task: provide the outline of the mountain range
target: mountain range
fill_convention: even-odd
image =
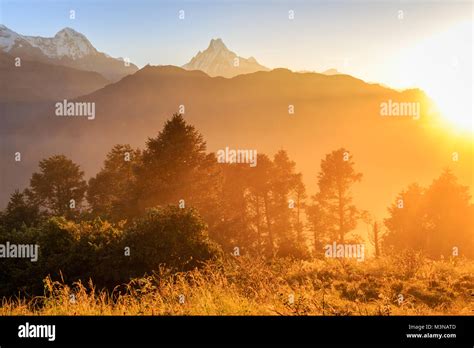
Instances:
[[[53,96],[66,97],[73,97],[91,92],[104,86],[109,82],[116,82],[122,78],[137,71],[138,67],[120,58],[113,58],[105,53],[99,52],[85,36],[71,28],[66,27],[59,31],[52,37],[29,36],[19,34],[0,23],[0,51],[5,84],[2,89],[4,93],[0,99],[9,99],[9,94],[13,94],[15,99],[34,100],[44,100]],[[212,77],[219,76],[230,78],[238,75],[271,70],[258,63],[254,57],[244,58],[229,50],[221,38],[211,39],[207,50],[199,51],[183,68],[187,70],[200,70]],[[21,69],[16,65],[8,65],[20,59],[31,69]],[[19,76],[32,81],[32,86],[27,86],[12,76]],[[340,74],[336,69],[330,69],[322,73],[327,75]],[[55,68],[53,66],[69,67],[75,70]],[[90,71],[102,75],[104,79],[90,73]],[[22,90],[23,97],[17,93],[18,89]],[[49,93],[56,89],[59,94]],[[12,75],[12,71],[22,74]],[[89,72],[82,75],[80,71]],[[54,74],[49,75],[53,68]]]
[[[27,36],[21,35],[8,28],[4,25],[0,25],[0,50],[14,57],[20,57],[21,59],[38,61],[44,63],[66,66],[81,70],[97,72],[109,80],[113,82],[117,81],[123,77],[138,70],[134,64],[126,62],[120,58],[113,58],[104,53],[98,51],[84,35],[70,28],[65,28],[56,33],[54,37],[48,38],[36,36]]]
[[[87,176],[94,175],[101,167],[106,154],[114,144],[128,144],[142,148],[149,137],[154,137],[172,114],[182,109],[186,120],[195,126],[206,139],[209,152],[228,147],[253,149],[271,155],[281,149],[287,150],[301,172],[310,192],[314,192],[321,158],[333,150],[344,147],[353,153],[357,169],[365,175],[357,186],[356,203],[380,216],[402,188],[414,181],[427,185],[446,166],[452,167],[461,182],[472,185],[473,148],[464,139],[449,135],[440,127],[438,117],[429,112],[431,102],[421,90],[400,91],[374,84],[331,70],[321,74],[312,72],[293,72],[287,69],[268,69],[251,58],[245,59],[228,50],[221,39],[213,39],[206,51],[198,53],[185,67],[148,65],[141,69],[119,70],[126,75],[112,83],[103,77],[104,73],[64,65],[64,61],[75,62],[99,56],[123,67],[121,61],[98,52],[80,36],[73,36],[84,44],[65,40],[62,35],[49,39],[16,36],[10,31],[6,37],[4,25],[0,35],[0,66],[2,77],[0,107],[2,113],[0,132],[0,157],[2,168],[0,206],[4,206],[14,189],[26,187],[33,172],[37,170],[39,160],[60,153],[67,155],[84,169]],[[95,102],[96,119],[55,117],[55,102],[76,97],[73,101]],[[421,103],[420,120],[405,117],[381,117],[380,104],[389,101]],[[452,154],[455,150],[463,160],[453,166]],[[23,51],[21,68],[15,66],[15,58]],[[14,162],[13,153],[22,152],[22,162]],[[237,59],[240,64],[228,66]]]
[[[146,66],[135,73],[75,100],[95,103],[96,113],[95,119],[55,117],[53,103],[46,103],[33,111],[28,108],[22,109],[20,118],[17,105],[6,110],[4,119],[2,157],[5,191],[11,193],[13,188],[26,186],[40,159],[59,153],[65,154],[81,165],[87,175],[92,175],[99,170],[107,152],[116,144],[129,144],[142,149],[147,138],[156,136],[166,120],[183,106],[185,119],[196,127],[206,139],[210,152],[228,147],[253,149],[271,155],[280,149],[285,149],[296,163],[310,191],[314,191],[321,158],[333,150],[344,147],[353,153],[357,169],[365,174],[362,182],[357,185],[357,204],[377,214],[383,214],[386,208],[402,188],[414,181],[426,184],[440,173],[445,166],[452,166],[451,153],[456,150],[461,158],[473,158],[472,149],[460,140],[453,142],[436,128],[436,119],[429,116],[426,96],[419,90],[398,91],[365,82],[347,75],[328,75],[313,73],[295,73],[284,68],[241,75],[231,78],[211,77],[200,71],[189,71],[173,66]],[[418,102],[422,105],[421,118],[416,121],[411,118],[380,117],[380,104],[389,100],[404,102]],[[453,169],[463,182],[471,182],[472,161],[462,161]],[[21,165],[12,161],[12,154],[20,149],[24,158]],[[288,111],[291,104],[294,114]]]

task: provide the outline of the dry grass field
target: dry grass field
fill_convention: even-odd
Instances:
[[[110,292],[95,288],[92,280],[80,282],[70,286],[48,278],[44,280],[44,296],[29,298],[22,297],[3,299],[0,315],[330,315],[472,315],[473,311],[471,292],[474,287],[474,262],[461,259],[433,261],[418,254],[408,252],[401,255],[383,257],[362,262],[332,259],[305,261],[282,259],[272,262],[241,257],[228,259],[218,265],[209,264],[199,270],[173,274],[163,269],[150,276],[136,279]]]

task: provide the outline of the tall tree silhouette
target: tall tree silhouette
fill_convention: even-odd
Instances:
[[[425,211],[424,192],[426,191],[419,185],[415,183],[408,186],[408,188],[399,193],[393,203],[388,209],[390,217],[384,220],[384,222],[389,232],[388,232],[383,241],[383,245],[384,249],[388,250],[392,249],[401,250],[405,248],[411,248],[422,249],[423,239],[424,239],[422,229],[427,223]]]
[[[256,237],[261,243],[268,255],[274,255],[275,251],[275,237],[273,229],[274,222],[271,213],[271,202],[272,188],[271,177],[273,170],[273,164],[271,160],[267,155],[259,154],[258,157],[258,164],[255,168],[251,168],[249,172],[249,194],[248,198],[251,203],[249,210],[255,223]]]
[[[278,256],[304,256],[305,252],[302,230],[297,230],[302,226],[298,216],[300,207],[304,196],[304,186],[301,180],[301,175],[296,173],[295,162],[291,161],[286,151],[281,150],[275,154],[273,161],[273,170],[270,177],[272,193],[272,208],[271,213],[274,224],[273,229],[278,247]]]
[[[166,122],[162,131],[154,138],[149,138],[142,156],[142,161],[137,170],[137,187],[139,199],[138,204],[142,211],[150,207],[169,204],[176,205],[182,203],[185,207],[192,206],[196,207],[209,224],[214,224],[218,217],[216,209],[216,201],[219,193],[222,180],[215,155],[206,153],[206,144],[202,136],[193,126],[188,124],[180,114],[174,114],[172,118]]]
[[[77,215],[81,207],[87,187],[86,181],[84,179],[84,172],[80,170],[80,167],[64,155],[56,155],[39,162],[40,173],[33,173],[30,183],[30,188],[24,191],[33,202],[47,211],[55,215],[60,215],[71,218]]]
[[[302,236],[302,220],[299,214],[305,195],[305,189],[301,179],[301,174],[295,172],[295,163],[291,161],[286,152],[282,150],[277,152],[272,160],[265,154],[258,154],[258,165],[254,168],[238,167],[244,180],[239,186],[242,191],[241,195],[248,220],[249,228],[245,229],[254,242],[246,244],[258,253],[263,253],[268,256],[305,256],[304,242],[298,238]],[[235,210],[239,209],[238,205]]]
[[[252,209],[256,204],[255,197],[250,193],[249,186],[253,172],[257,168],[252,168],[247,164],[243,163],[219,164],[222,168],[223,180],[222,190],[219,199],[219,203],[217,207],[221,214],[221,218],[216,227],[212,233],[213,238],[221,244],[225,250],[232,251],[238,246],[239,252],[246,253],[250,250],[258,250],[262,244],[262,240],[259,211],[255,215]]]
[[[380,227],[377,221],[374,221],[372,225],[372,232],[369,238],[370,241],[374,247],[375,256],[376,258],[380,257],[381,253],[380,249],[381,235]]]
[[[25,193],[22,193],[17,189],[11,196],[6,208],[3,212],[0,213],[0,224],[8,231],[15,229],[19,229],[23,224],[27,226],[31,226],[36,225],[40,220],[41,216],[39,209],[36,205],[31,203]]]
[[[306,199],[307,197],[306,188],[302,180],[302,174],[298,173],[294,178],[295,183],[294,190],[296,209],[294,220],[295,229],[297,233],[297,239],[299,244],[305,243],[305,237],[303,233],[304,227],[303,221],[302,217],[304,209],[306,209]]]
[[[343,243],[347,234],[355,228],[359,215],[359,211],[352,203],[351,188],[353,184],[361,180],[362,174],[355,171],[352,156],[347,150],[341,148],[327,155],[321,162],[321,171],[318,176],[318,183],[319,191],[313,198],[313,208],[308,210],[309,214],[318,214],[319,216],[310,217],[314,225],[321,229],[319,234],[316,231],[318,238],[327,238]]]
[[[136,184],[135,168],[141,163],[141,152],[132,148],[129,144],[125,145],[115,145],[107,155],[104,166],[98,174],[89,180],[89,184],[87,192],[87,199],[91,207],[92,213],[114,221],[121,220],[136,215],[137,197],[135,188]]]
[[[384,221],[389,231],[384,240],[384,247],[399,250],[406,248],[425,251],[429,256],[436,258],[442,256],[453,256],[462,255],[470,257],[474,256],[474,222],[472,218],[474,211],[474,206],[470,202],[469,188],[458,183],[457,179],[450,170],[446,170],[425,190],[418,185],[414,184],[400,194],[389,209],[390,216]]]

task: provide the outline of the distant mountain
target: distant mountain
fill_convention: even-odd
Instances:
[[[336,69],[333,68],[320,72],[320,74],[328,75],[329,76],[336,75],[340,75],[344,74],[340,72]],[[318,72],[310,70],[299,70],[301,71],[297,71],[297,73],[318,73]]]
[[[322,73],[322,74],[329,75],[335,75],[342,74],[336,69],[332,68],[327,70],[323,72]]]
[[[302,173],[310,194],[315,192],[321,159],[332,150],[345,147],[353,154],[357,170],[365,175],[357,187],[357,205],[381,217],[400,190],[413,181],[426,185],[447,166],[452,167],[462,183],[472,184],[473,150],[445,131],[438,131],[435,119],[427,113],[429,102],[423,92],[416,90],[398,91],[362,81],[348,75],[329,76],[316,73],[296,73],[283,69],[240,75],[230,79],[210,76],[200,71],[189,71],[173,66],[147,66],[137,72],[77,100],[96,103],[96,119],[56,117],[52,102],[46,112],[30,114],[7,109],[3,118],[5,126],[0,128],[2,160],[5,174],[0,199],[4,204],[15,187],[25,188],[40,159],[62,152],[81,165],[87,175],[94,175],[101,167],[106,154],[115,144],[129,144],[143,148],[147,138],[156,136],[161,129],[165,120],[184,106],[184,117],[202,133],[211,152],[226,148],[256,149],[258,153],[272,154],[284,148]],[[409,117],[385,117],[381,115],[381,104],[391,100],[398,102],[419,102],[421,106],[419,121]],[[21,165],[11,160],[14,151],[21,151],[23,155]],[[463,160],[453,164],[452,154],[455,150]]]
[[[14,57],[4,52],[0,51],[0,74],[1,78],[0,89],[0,102],[19,102],[57,101],[67,98],[72,98],[87,94],[103,87],[110,82],[98,73],[90,71],[85,71],[63,66],[44,63],[37,61],[22,60],[20,66],[16,66]]]
[[[87,38],[82,34],[70,28],[64,28],[51,38],[21,35],[3,25],[0,25],[0,50],[13,56],[29,60],[35,60],[46,63],[62,65],[78,69],[97,72],[112,81],[116,81],[127,75],[135,72],[139,69],[131,63],[127,67],[124,60],[120,58],[116,59],[96,50]]]
[[[242,74],[246,74],[261,71],[266,71],[271,70],[266,67],[258,63],[255,58],[251,57],[247,59],[239,56],[228,49],[222,40],[220,38],[211,40],[208,48],[204,52],[199,51],[197,55],[191,59],[192,60],[182,67],[187,70],[200,70],[212,77],[219,76],[230,78]]]

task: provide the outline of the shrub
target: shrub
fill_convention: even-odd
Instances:
[[[110,272],[114,267],[115,261],[120,254],[118,249],[122,233],[121,229],[99,219],[77,223],[72,222],[60,217],[52,217],[37,227],[26,227],[6,233],[0,234],[0,243],[23,244],[39,244],[39,256],[37,261],[32,263],[30,259],[8,259],[2,260],[2,267],[0,271],[0,295],[10,295],[18,291],[35,294],[43,291],[42,281],[46,277],[59,278],[68,283],[83,279],[93,278],[96,283],[103,286],[113,285],[118,281],[123,281],[128,279],[117,279],[121,272]]]
[[[162,265],[178,271],[191,269],[202,265],[205,261],[212,260],[216,261],[220,258],[221,252],[219,246],[209,239],[206,225],[194,209],[182,209],[175,206],[169,206],[150,209],[145,217],[137,219],[126,231],[123,242],[123,247],[130,247],[130,255],[127,269],[132,270],[130,276],[140,276],[157,269]]]

